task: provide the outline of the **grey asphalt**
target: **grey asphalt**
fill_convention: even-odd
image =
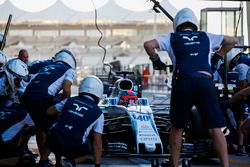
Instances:
[[[102,161],[102,167],[151,167],[150,161],[152,161],[150,159],[132,158],[103,158]],[[229,155],[230,167],[250,167],[250,157],[248,156],[243,156]],[[219,167],[221,166],[218,159],[216,158],[212,159],[208,159],[200,162],[195,162],[191,161],[191,166],[200,167]],[[93,164],[78,164],[77,167],[93,167]],[[181,166],[181,162],[180,165],[178,166]]]

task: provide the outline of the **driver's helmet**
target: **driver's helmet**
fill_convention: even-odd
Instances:
[[[131,105],[135,105],[137,102],[138,98],[134,91],[128,90],[126,91],[122,91],[120,97],[119,103],[117,104],[127,106]]]
[[[17,58],[16,58],[8,61],[5,66],[5,71],[9,85],[14,92],[15,88],[21,87],[20,86],[20,84],[21,80],[25,80],[25,82],[28,78],[29,72],[28,73],[28,68],[26,64],[24,62]]]

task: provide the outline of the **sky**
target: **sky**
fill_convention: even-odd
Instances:
[[[1,13],[0,20],[6,20],[10,12],[16,17],[12,17],[14,21],[22,21],[39,19],[67,21],[74,21],[82,19],[88,19],[93,18],[94,6],[100,11],[99,17],[106,19],[120,20],[124,21],[136,19],[142,19],[153,18],[153,10],[152,12],[153,3],[148,0],[39,0],[0,0],[0,9]],[[198,18],[200,17],[200,9],[208,7],[235,7],[239,6],[239,2],[225,2],[215,1],[193,0],[158,0],[163,7],[173,16],[176,14],[176,11],[184,7],[188,7],[193,9]]]

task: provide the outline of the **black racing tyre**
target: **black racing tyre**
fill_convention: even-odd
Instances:
[[[183,159],[182,162],[182,167],[190,167],[191,165],[190,166],[190,161],[187,159]]]
[[[192,111],[191,123],[191,127],[190,127],[194,137],[197,139],[205,139],[209,138],[209,135],[207,129],[205,129],[202,123],[201,116],[199,112],[196,108],[193,108]]]

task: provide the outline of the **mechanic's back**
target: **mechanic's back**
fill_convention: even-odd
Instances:
[[[54,104],[55,97],[62,89],[62,98],[70,97],[71,93],[71,86],[75,78],[76,61],[73,54],[68,50],[64,49],[60,51],[55,55],[55,63],[51,65],[46,66],[39,71],[35,78],[31,80],[26,89],[23,96],[23,100],[24,104],[33,120],[35,124],[36,130],[36,136],[38,144],[39,151],[41,156],[40,159],[39,166],[46,166],[48,162],[48,157],[44,156],[48,149],[45,144],[46,142],[46,138],[47,132],[53,121],[47,116],[46,112],[47,108]]]
[[[95,164],[96,166],[100,165],[101,160],[102,148],[102,137],[104,122],[104,116],[101,110],[97,105],[103,93],[103,84],[100,79],[95,76],[89,75],[83,79],[80,85],[79,91],[79,95],[77,96],[66,99],[55,105],[50,107],[47,111],[49,115],[58,117],[58,121],[50,128],[49,137],[49,146],[53,153],[54,152],[56,156],[63,156],[67,158],[66,164],[75,166],[75,164],[83,161],[87,159],[89,152],[89,146],[88,137],[91,130],[93,129],[94,135],[94,139],[93,144],[94,148]],[[56,164],[60,164],[58,157]]]
[[[171,159],[171,164],[173,167],[177,167],[181,149],[181,138],[183,131],[187,126],[189,119],[190,121],[191,109],[194,104],[201,113],[202,122],[209,131],[214,142],[215,148],[223,166],[229,166],[226,141],[224,136],[220,129],[225,125],[224,118],[219,106],[218,99],[212,79],[212,71],[209,63],[211,51],[216,48],[220,48],[216,53],[220,55],[224,55],[236,44],[237,39],[233,37],[218,35],[200,31],[198,31],[198,21],[192,10],[188,8],[184,8],[177,13],[173,22],[174,33],[169,33],[164,36],[161,36],[156,39],[144,42],[144,46],[153,63],[154,69],[158,70],[162,70],[166,68],[166,66],[160,59],[156,51],[167,51],[175,67],[172,85],[170,116],[172,126],[169,140]]]

